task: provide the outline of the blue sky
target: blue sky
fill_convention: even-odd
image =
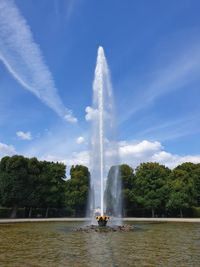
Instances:
[[[75,163],[88,164],[88,157],[90,125],[85,119],[85,109],[92,104],[92,84],[98,46],[103,45],[111,72],[117,113],[118,131],[118,137],[121,160],[135,166],[143,161],[157,161],[172,167],[184,161],[200,162],[200,130],[199,126],[200,110],[199,100],[200,96],[200,18],[199,14],[200,4],[199,0],[165,1],[154,0],[124,1],[112,0],[108,1],[82,0],[0,0],[0,157],[17,153],[32,157],[37,155],[40,159],[57,160],[65,162],[68,166]]]

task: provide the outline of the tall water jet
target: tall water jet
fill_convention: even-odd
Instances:
[[[92,121],[91,153],[90,157],[91,173],[91,187],[89,209],[92,216],[98,208],[102,217],[105,213],[115,217],[121,217],[121,186],[118,166],[118,148],[116,138],[116,134],[114,105],[111,81],[110,80],[110,74],[103,48],[99,46],[98,52],[93,85],[93,104],[92,108],[88,108],[88,116]],[[109,169],[114,166],[115,171],[110,172]],[[110,174],[108,182],[108,173]]]

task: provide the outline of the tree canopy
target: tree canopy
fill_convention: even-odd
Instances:
[[[79,215],[77,214],[84,216],[86,212],[89,189],[90,178],[90,174],[88,168],[84,166],[81,165],[71,166],[70,174],[71,178],[67,181],[66,185],[65,198],[65,205],[71,209],[71,213],[74,215]]]
[[[28,158],[18,155],[10,157],[6,156],[0,160],[0,218],[1,216],[1,209],[10,209],[10,217],[17,217],[19,211],[23,209],[24,213],[18,216],[32,217],[43,216],[43,217],[54,216],[85,216],[87,206],[90,184],[90,172],[86,166],[78,165],[71,166],[70,171],[70,177],[66,177],[66,166],[62,163],[55,162],[41,161],[36,158]],[[110,167],[108,174],[105,196],[107,205],[106,213],[117,215],[121,209],[123,216],[194,216],[200,216],[200,164],[196,164],[188,162],[181,164],[172,170],[158,163],[152,162],[142,163],[134,170],[131,166],[125,164]],[[116,189],[118,190],[116,195]]]
[[[197,166],[194,165],[196,164],[189,163],[185,163],[177,167],[172,171],[168,181],[169,197],[166,206],[169,209],[175,210],[179,210],[180,212],[180,216],[183,217],[183,215],[182,211],[184,208],[188,208],[197,204],[198,200],[198,190],[197,186],[198,178],[196,171]]]
[[[12,208],[11,217],[16,217],[18,207],[19,208],[24,208],[29,209],[29,216],[32,217],[32,209],[40,208],[41,209],[46,209],[45,216],[48,217],[49,209],[54,208],[60,209],[62,208],[66,208],[68,212],[67,214],[73,215],[78,215],[80,211],[83,213],[86,207],[87,197],[89,185],[89,177],[90,175],[87,167],[79,165],[71,167],[70,173],[71,175],[71,179],[67,180],[65,175],[66,171],[66,167],[64,164],[44,161],[40,161],[35,158],[28,158],[16,155],[15,156],[2,158],[0,162],[0,206]]]

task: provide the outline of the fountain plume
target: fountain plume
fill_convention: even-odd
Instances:
[[[90,159],[91,169],[91,186],[90,201],[89,205],[91,214],[98,208],[100,209],[100,215],[103,216],[108,210],[108,199],[112,198],[112,208],[109,208],[110,212],[112,209],[112,216],[120,216],[121,214],[121,197],[121,189],[118,167],[115,166],[116,170],[111,178],[113,186],[111,191],[108,190],[107,182],[108,172],[110,167],[118,164],[118,149],[116,139],[116,132],[114,110],[114,105],[111,81],[110,80],[110,73],[104,51],[103,47],[99,46],[98,50],[93,87],[93,110],[95,115],[92,122],[91,153]]]

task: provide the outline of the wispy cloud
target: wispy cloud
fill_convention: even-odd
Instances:
[[[163,141],[175,139],[193,134],[196,134],[200,132],[199,125],[200,119],[199,112],[194,112],[194,114],[192,113],[186,116],[182,116],[182,117],[177,119],[164,121],[165,122],[153,123],[153,126],[140,131],[135,133],[135,137],[136,139],[140,138],[141,139],[145,138],[147,139],[151,138],[151,139]],[[149,117],[148,120],[152,120]]]
[[[24,140],[32,140],[32,136],[31,132],[27,131],[29,132],[17,131],[16,134],[19,138],[19,139]]]
[[[124,114],[121,120],[122,123],[127,120],[133,115],[142,109],[147,108],[151,105],[159,98],[165,94],[181,89],[185,89],[185,86],[197,79],[199,79],[200,55],[199,43],[193,44],[186,48],[181,51],[167,62],[162,62],[162,65],[159,70],[152,67],[152,73],[149,73],[150,79],[145,82],[140,86],[134,90],[138,93],[136,100]]]
[[[72,15],[74,12],[76,7],[82,3],[82,0],[76,1],[78,0],[71,0],[63,1],[53,0],[54,9],[57,21],[58,20],[61,24],[63,21],[63,19],[67,21],[69,21],[71,19]],[[47,1],[47,5],[49,5],[49,1]]]
[[[69,122],[76,122],[77,120],[73,115],[72,111],[66,108],[58,94],[53,77],[47,65],[46,65],[39,47],[34,40],[29,26],[17,7],[12,0],[0,0],[0,58],[14,78],[26,89],[30,91],[38,97],[43,102],[52,109],[60,116]]]

